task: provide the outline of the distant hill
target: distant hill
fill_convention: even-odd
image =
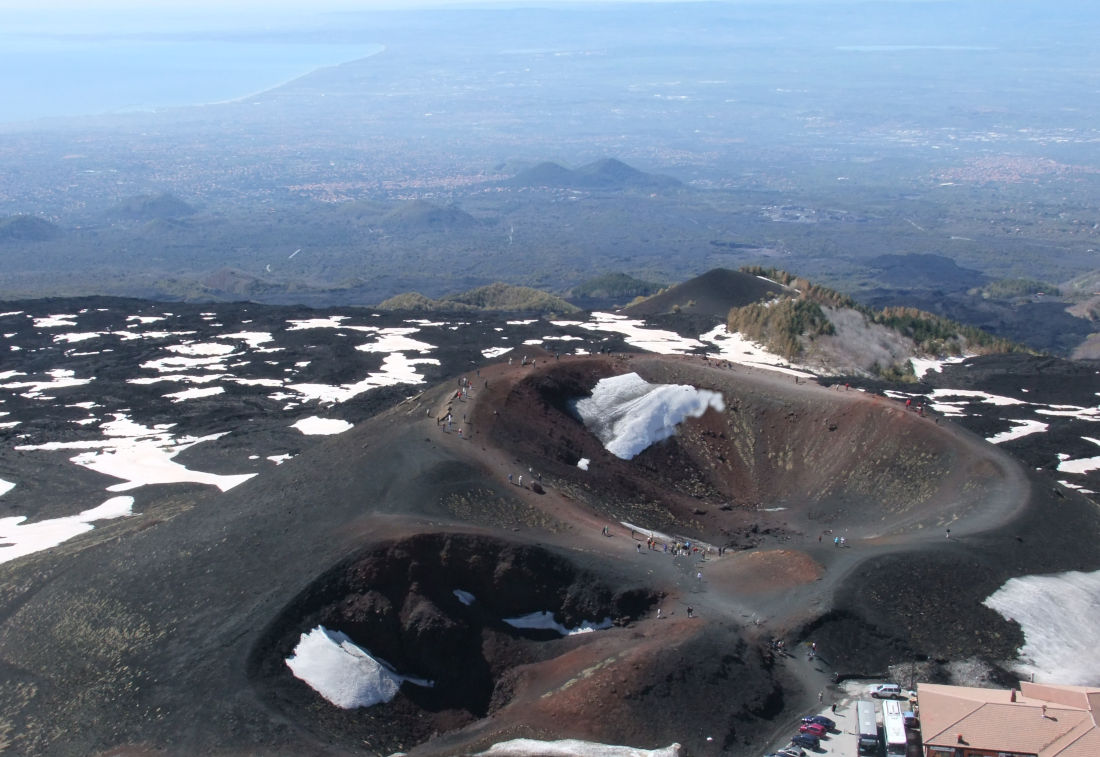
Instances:
[[[569,313],[578,312],[578,308],[555,296],[532,288],[508,285],[498,282],[459,294],[435,300],[415,292],[398,295],[382,302],[377,307],[383,310],[468,311],[490,311],[556,313]]]
[[[0,242],[9,241],[46,241],[57,237],[60,233],[60,228],[48,221],[37,216],[23,215],[13,215],[0,220]]]
[[[653,296],[630,305],[622,311],[626,314],[637,317],[647,317],[676,312],[683,312],[724,321],[731,309],[774,298],[786,292],[786,288],[777,283],[752,274],[726,269],[714,269],[699,276],[667,289]]]
[[[108,214],[112,217],[127,220],[149,221],[160,220],[175,220],[193,215],[197,212],[195,207],[168,192],[155,195],[144,195],[131,197],[123,201],[110,210]]]
[[[673,177],[642,172],[614,158],[607,158],[571,170],[555,163],[545,162],[521,172],[503,183],[508,186],[537,188],[542,187],[572,189],[622,191],[627,190],[648,191],[671,190],[681,187],[682,183]]]
[[[392,231],[399,231],[407,233],[419,233],[473,228],[479,225],[477,219],[453,205],[441,206],[419,199],[406,202],[386,213],[378,219],[378,225]]]
[[[630,299],[652,295],[663,287],[659,284],[639,279],[620,272],[618,273],[609,273],[589,279],[573,287],[569,293],[570,297],[577,299],[602,299],[619,298],[622,302]]]
[[[285,287],[233,268],[223,268],[196,278],[176,277],[161,279],[156,284],[157,290],[161,295],[188,302],[230,300],[247,300],[270,293],[283,291]]]

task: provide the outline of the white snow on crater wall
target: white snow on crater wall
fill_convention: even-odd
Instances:
[[[564,636],[567,636],[607,629],[613,625],[613,620],[609,617],[600,622],[582,621],[580,625],[574,628],[568,628],[557,622],[550,611],[537,611],[527,615],[511,618],[506,618],[502,621],[519,629],[554,630]]]
[[[681,744],[675,743],[667,747],[653,750],[570,739],[554,741],[542,741],[531,739],[515,739],[492,745],[489,750],[479,753],[474,757],[640,757],[679,757],[683,754]]]
[[[1100,625],[1100,571],[1090,573],[1072,572],[1050,575],[1035,575],[1013,578],[985,600],[984,604],[1002,615],[1019,623],[1024,632],[1025,644],[1020,650],[1017,671],[1026,676],[1034,675],[1036,681],[1085,686],[1100,686],[1100,651],[1096,644],[1095,634]]]
[[[308,633],[303,633],[291,656],[284,660],[296,677],[302,680],[332,704],[345,709],[370,706],[393,699],[403,682],[408,681],[417,685],[430,686],[428,682],[399,675],[358,646],[344,633],[327,629],[319,625]]]
[[[631,459],[651,445],[675,434],[676,426],[689,417],[701,417],[710,406],[722,413],[726,409],[721,393],[685,385],[649,384],[634,372],[598,381],[591,396],[575,402],[576,410],[585,424],[601,441],[609,452],[623,459]]]

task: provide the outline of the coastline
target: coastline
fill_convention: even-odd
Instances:
[[[244,81],[242,89],[247,88],[246,93],[229,97],[197,98],[187,102],[186,94],[177,102],[120,105],[107,103],[101,108],[76,106],[71,112],[59,112],[43,107],[36,112],[8,115],[0,119],[0,129],[39,128],[75,119],[120,116],[132,114],[148,114],[180,109],[239,103],[273,91],[323,70],[363,60],[378,55],[387,49],[386,45],[379,43],[367,43],[360,46],[333,45],[340,48],[357,47],[359,51],[340,50],[347,53],[334,62],[316,63],[307,62],[296,72],[272,84],[250,84]],[[57,101],[71,102],[63,92],[57,95]],[[159,59],[163,67],[168,67],[164,59]],[[143,95],[137,93],[135,99],[142,99]]]

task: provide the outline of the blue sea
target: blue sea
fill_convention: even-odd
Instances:
[[[0,34],[0,124],[50,118],[150,110],[167,107],[207,104],[243,98],[278,86],[320,68],[356,60],[381,52],[382,46],[224,38],[176,40],[154,37],[36,36]]]

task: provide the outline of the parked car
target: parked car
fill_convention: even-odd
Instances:
[[[776,754],[780,757],[805,757],[805,752],[800,747],[794,746],[789,746],[779,750]]]
[[[820,739],[815,735],[808,733],[799,733],[792,737],[791,741],[794,745],[814,750],[818,749],[820,745]]]
[[[903,721],[906,728],[915,729],[920,729],[920,721],[916,714],[912,711],[907,711],[903,713]]]
[[[811,715],[802,718],[802,723],[817,723],[823,726],[829,731],[836,729],[836,724],[834,720],[822,715]]]
[[[827,730],[823,725],[817,723],[803,723],[799,729],[800,733],[809,733],[819,738],[825,737]]]
[[[870,695],[874,698],[879,698],[900,699],[905,697],[900,685],[891,683],[884,683],[870,687]]]

